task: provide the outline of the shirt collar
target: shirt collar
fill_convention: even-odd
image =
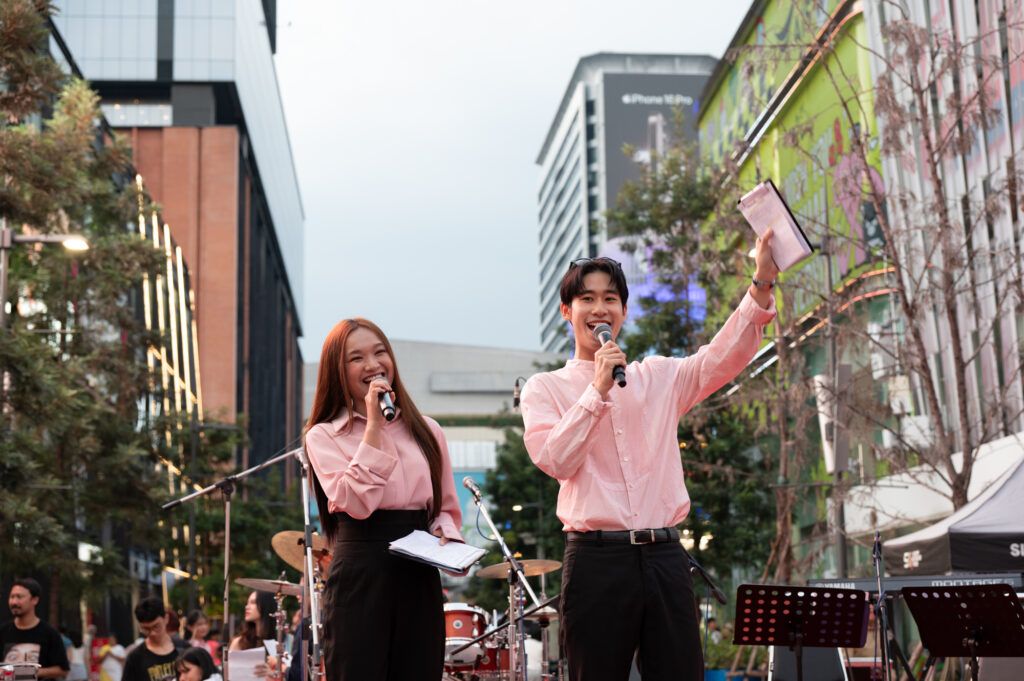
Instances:
[[[367,422],[366,417],[352,410],[343,407],[338,414],[330,423],[336,433],[341,433],[343,429],[347,426],[350,420],[360,421],[364,424]],[[385,422],[385,426],[397,420],[401,415],[401,407],[395,406],[395,419],[391,422]]]

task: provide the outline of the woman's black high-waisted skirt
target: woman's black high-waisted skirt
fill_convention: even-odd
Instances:
[[[327,681],[387,681],[410,680],[438,681],[442,675],[445,629],[441,586],[438,569],[411,560],[394,556],[388,552],[388,543],[416,529],[427,530],[427,511],[378,510],[362,521],[336,512],[339,528],[326,581],[323,600],[325,673]]]

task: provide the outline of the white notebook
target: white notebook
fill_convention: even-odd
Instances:
[[[486,554],[485,550],[452,540],[442,546],[438,537],[421,530],[415,530],[409,534],[391,542],[389,546],[389,551],[398,555],[431,565],[452,573],[464,573]]]
[[[780,271],[784,271],[811,255],[814,251],[793,214],[772,181],[767,179],[742,196],[738,203],[739,209],[759,237],[770,227],[773,231],[773,237],[771,245],[772,255],[776,265]]]

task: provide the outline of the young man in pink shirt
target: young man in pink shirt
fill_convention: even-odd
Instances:
[[[572,681],[622,681],[628,678],[634,654],[645,681],[703,680],[703,669],[692,580],[676,527],[686,518],[691,504],[684,483],[677,436],[678,419],[691,408],[735,377],[758,351],[765,325],[775,317],[773,287],[778,271],[771,258],[769,231],[757,246],[754,279],[739,306],[711,342],[687,358],[649,357],[626,366],[626,356],[613,340],[603,344],[593,336],[596,325],[608,324],[616,338],[625,320],[628,289],[620,264],[606,258],[574,260],[561,282],[561,315],[573,325],[576,353],[562,369],[532,377],[521,393],[526,445],[534,464],[561,483],[557,511],[568,541],[562,566],[561,631]],[[626,387],[613,386],[613,368],[625,366]]]

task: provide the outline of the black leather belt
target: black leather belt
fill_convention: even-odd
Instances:
[[[679,541],[679,532],[674,526],[665,528],[609,531],[600,530],[585,532],[579,532],[573,531],[567,532],[567,542],[572,543],[600,543],[641,545],[646,544]]]

